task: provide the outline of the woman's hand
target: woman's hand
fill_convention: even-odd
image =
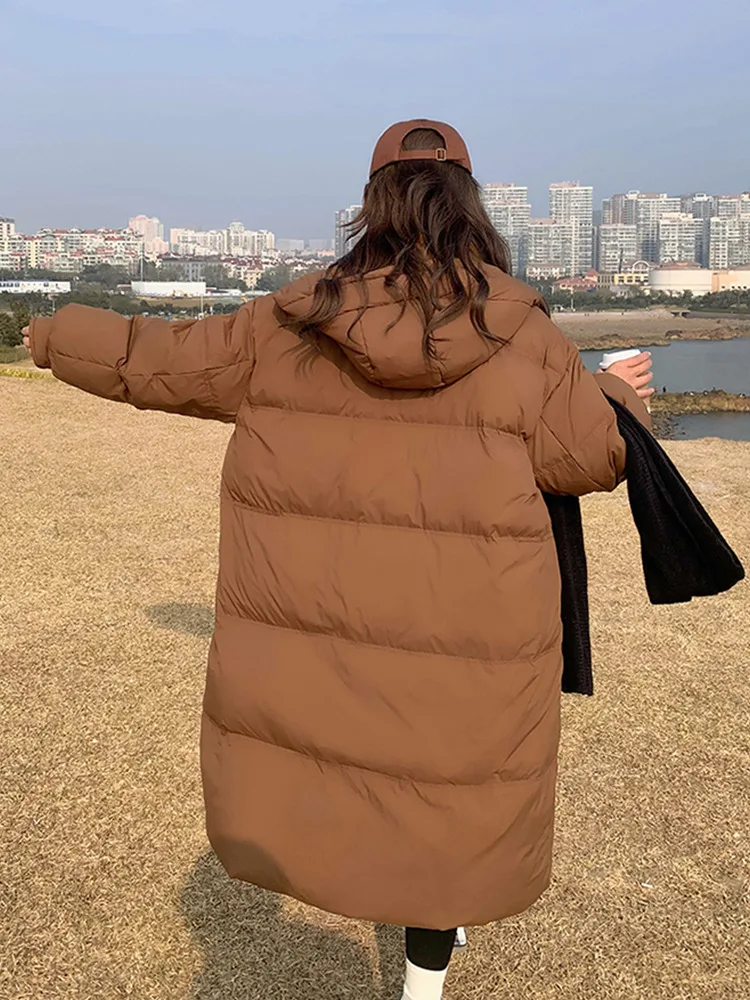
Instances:
[[[23,341],[23,346],[31,353],[30,336],[30,327],[26,326],[22,331]]]
[[[627,382],[637,393],[641,399],[648,399],[657,391],[649,386],[653,379],[652,364],[652,358],[650,352],[643,352],[637,356],[616,362],[607,368],[607,372],[615,375]]]

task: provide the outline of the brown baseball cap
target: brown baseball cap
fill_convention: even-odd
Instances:
[[[398,123],[390,127],[380,138],[375,147],[370,172],[370,177],[384,167],[392,163],[414,160],[436,160],[440,162],[455,162],[472,173],[472,166],[467,146],[458,132],[446,123],[423,119],[419,119]],[[402,143],[407,135],[416,129],[430,129],[439,133],[444,138],[444,146],[438,149],[420,150],[402,150]]]

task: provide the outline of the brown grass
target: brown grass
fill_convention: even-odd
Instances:
[[[197,754],[198,722],[216,562],[218,476],[228,428],[157,414],[144,414],[79,394],[54,382],[4,379],[0,384],[3,538],[0,632],[2,739],[0,766],[0,998],[9,1000],[397,1000],[401,960],[399,932],[345,921],[228,881],[212,859],[204,837]],[[565,700],[555,882],[544,901],[521,917],[471,933],[472,949],[455,961],[446,995],[456,1000],[747,1000],[750,969],[748,904],[750,719],[750,587],[687,607],[653,609],[645,597],[625,494],[586,502],[598,687],[595,700]],[[745,560],[750,561],[750,444],[680,441],[669,448]]]

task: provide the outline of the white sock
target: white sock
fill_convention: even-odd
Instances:
[[[405,983],[402,1000],[442,1000],[443,988],[447,973],[447,969],[442,971],[427,970],[419,967],[407,960]]]

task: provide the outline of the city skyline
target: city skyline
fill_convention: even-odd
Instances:
[[[548,216],[533,216],[528,186],[496,181],[482,186],[483,201],[490,220],[509,245],[515,275],[540,282],[584,275],[591,269],[610,274],[630,270],[638,261],[656,265],[690,264],[719,270],[750,266],[750,192],[714,194],[702,191],[679,195],[632,190],[612,194],[603,199],[601,211],[594,209],[593,186],[572,182],[552,182],[548,190]],[[230,271],[251,284],[271,262],[286,254],[310,252],[324,255],[332,244],[334,257],[342,256],[347,247],[347,227],[362,208],[356,204],[333,212],[333,240],[278,238],[269,230],[251,230],[238,220],[209,231],[167,226],[161,219],[142,214],[130,217],[127,229],[58,230],[47,227],[32,235],[22,233],[11,216],[0,218],[0,270],[16,271],[37,268],[54,270],[53,261],[60,261],[60,271],[73,273],[90,262],[111,260],[132,269],[141,257],[156,262],[172,257],[214,259],[226,262]]]
[[[684,212],[687,200],[719,201],[719,215],[725,212],[723,205],[739,197],[750,194],[750,168],[742,168],[740,185],[734,190],[713,190],[706,185],[678,191],[672,184],[664,192],[628,186],[600,197],[595,186],[581,179],[548,182],[543,198],[531,199],[531,186],[518,179],[514,181],[500,181],[496,179],[479,184],[485,194],[490,189],[524,192],[531,221],[550,217],[550,192],[552,188],[578,187],[592,190],[592,214],[595,219],[600,213],[602,222],[620,221],[620,217],[607,218],[607,204],[614,199],[637,195],[656,198],[667,197],[670,212]],[[229,215],[233,222],[200,226],[194,222],[195,213],[188,213],[190,224],[182,220],[178,226],[166,221],[164,216],[157,212],[150,214],[144,210],[136,216],[131,212],[110,222],[105,221],[87,225],[74,222],[68,226],[57,226],[47,222],[37,227],[25,226],[21,214],[13,211],[11,206],[0,203],[0,214],[15,221],[16,232],[33,235],[46,230],[58,231],[77,229],[84,231],[108,230],[116,231],[128,228],[129,221],[138,218],[160,221],[165,237],[178,230],[208,233],[228,230],[240,214]],[[329,219],[324,231],[314,234],[302,234],[299,226],[290,232],[271,226],[269,230],[259,226],[246,226],[248,230],[273,233],[277,241],[315,243],[324,240],[333,243],[336,229],[336,217],[340,211],[349,211],[341,207],[345,202],[340,199],[328,213]],[[515,202],[492,201],[485,198],[485,207],[492,219],[493,209],[503,205],[519,204]],[[349,207],[361,207],[361,199],[351,203]],[[544,206],[545,212],[534,209],[539,204]],[[696,216],[702,211],[698,206]]]

